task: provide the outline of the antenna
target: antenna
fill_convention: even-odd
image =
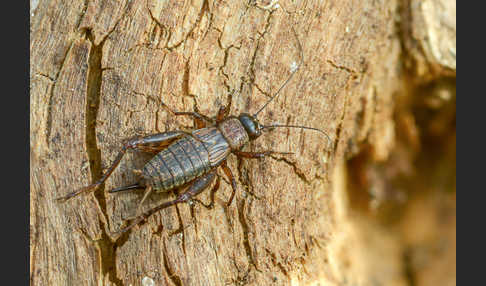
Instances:
[[[328,144],[330,144],[332,142],[328,134],[320,129],[311,127],[294,125],[287,125],[273,124],[271,125],[267,125],[263,126],[263,129],[268,128],[278,128],[282,127],[295,128],[305,129],[317,131],[322,133],[326,136],[328,140]]]
[[[298,70],[300,67],[303,61],[303,54],[302,47],[297,35],[293,26],[291,27],[297,41],[300,53],[300,61],[298,64],[293,70],[290,75],[277,91],[272,97],[272,98],[265,103],[265,104],[252,116],[256,118],[259,113],[272,101],[278,96],[280,92],[287,84]]]

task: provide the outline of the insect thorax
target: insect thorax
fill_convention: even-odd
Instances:
[[[231,149],[236,150],[240,149],[244,145],[249,142],[249,138],[248,134],[241,123],[237,118],[232,117],[220,123],[218,127],[223,135],[230,145]]]

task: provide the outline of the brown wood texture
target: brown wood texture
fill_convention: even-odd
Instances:
[[[361,285],[408,285],[402,260],[383,258],[386,266],[371,264],[364,269],[351,267],[354,253],[341,253],[355,230],[352,223],[341,224],[346,217],[344,161],[360,151],[361,143],[369,144],[373,160],[385,161],[395,146],[394,95],[402,86],[401,58],[403,54],[397,15],[401,13],[398,1],[214,1],[210,0],[176,1],[143,0],[31,1],[30,91],[31,104],[30,277],[31,285],[320,285],[341,285],[346,282]],[[134,213],[144,191],[108,195],[109,189],[133,183],[136,177],[132,170],[141,168],[151,156],[135,152],[127,154],[118,168],[101,189],[60,204],[54,199],[97,180],[115,157],[124,140],[138,134],[148,134],[178,129],[189,130],[194,125],[191,119],[173,116],[169,110],[196,111],[214,117],[219,108],[227,103],[229,93],[236,90],[230,113],[256,112],[282,84],[299,58],[299,49],[292,32],[293,26],[303,46],[303,65],[278,98],[259,115],[261,122],[305,125],[325,130],[332,139],[331,145],[319,132],[280,128],[266,134],[246,147],[245,151],[273,150],[296,153],[292,155],[273,155],[262,160],[238,159],[231,154],[227,162],[237,181],[238,190],[231,207],[224,206],[231,193],[231,186],[221,169],[221,187],[215,195],[215,207],[210,210],[199,204],[181,204],[161,211],[120,237],[114,235]],[[153,194],[142,207],[147,209],[174,198],[175,194]],[[399,246],[377,231],[375,245],[391,245],[387,252],[401,256]],[[207,204],[211,198],[208,189],[198,197]],[[364,265],[369,253],[362,251],[356,256]],[[380,252],[372,252],[373,262],[382,259]]]

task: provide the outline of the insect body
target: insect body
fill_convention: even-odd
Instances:
[[[231,95],[228,107],[220,109],[214,120],[196,112],[175,112],[174,115],[187,115],[195,118],[198,129],[191,132],[177,131],[171,131],[132,139],[125,143],[107,172],[95,183],[63,197],[58,200],[65,201],[80,194],[94,189],[104,183],[118,165],[127,150],[132,149],[155,153],[154,157],[138,173],[140,178],[137,183],[111,190],[110,193],[141,188],[146,188],[145,195],[139,204],[139,208],[152,191],[165,192],[182,187],[188,187],[174,200],[163,203],[158,206],[143,213],[133,220],[131,224],[121,231],[124,232],[160,210],[175,204],[188,201],[208,187],[215,180],[217,167],[221,167],[231,182],[232,188],[232,193],[228,202],[230,206],[236,191],[236,182],[231,171],[226,164],[227,157],[232,153],[239,157],[250,158],[260,158],[274,153],[286,154],[290,153],[270,151],[260,152],[246,152],[240,151],[243,146],[261,136],[264,131],[279,127],[286,127],[316,130],[326,135],[323,131],[310,127],[290,125],[261,125],[256,117],[272,100],[276,98],[283,87],[287,84],[298,69],[300,63],[274,95],[253,115],[242,113],[238,117],[228,116],[231,103]],[[302,48],[294,31],[300,49],[302,61]],[[214,188],[219,188],[219,176]]]
[[[213,127],[194,130],[191,134],[185,134],[179,139],[160,152],[151,160],[145,165],[142,171],[142,177],[146,185],[160,191],[168,191],[189,182],[216,167],[227,157],[230,152],[229,145],[218,128]]]

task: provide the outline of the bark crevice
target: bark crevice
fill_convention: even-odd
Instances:
[[[85,128],[86,136],[85,140],[91,173],[91,181],[94,182],[100,179],[103,173],[101,154],[101,150],[97,147],[96,128],[97,117],[100,104],[102,81],[102,50],[105,37],[99,45],[94,45],[94,37],[89,29],[86,29],[86,37],[92,44],[88,60],[87,92],[86,105],[86,119]],[[107,232],[110,228],[107,218],[106,199],[104,192],[104,183],[94,191],[94,195],[101,211],[100,216],[100,223],[102,226],[101,239],[96,241],[100,254],[100,265],[102,274],[109,277],[110,281],[116,285],[123,285],[123,281],[118,279],[116,271],[116,243]]]

